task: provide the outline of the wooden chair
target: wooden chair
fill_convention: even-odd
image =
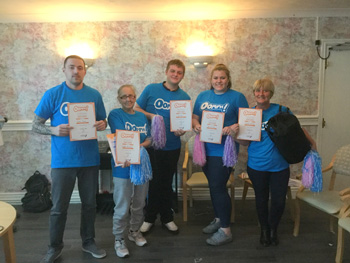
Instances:
[[[243,181],[242,203],[241,213],[243,212],[245,204],[245,202],[248,191],[249,188],[253,188],[253,186],[251,181],[249,178],[248,174],[245,172],[242,173],[237,176]],[[294,220],[295,214],[294,210],[294,206],[292,200],[291,186],[295,186],[293,185],[296,184],[296,181],[300,181],[301,180],[296,180],[290,179],[289,186],[288,184],[287,197],[288,198],[290,205],[290,211],[293,222]]]
[[[194,206],[193,205],[192,188],[209,188],[207,178],[203,172],[194,172],[193,155],[193,149],[195,136],[192,136],[186,144],[184,161],[182,166],[183,178],[183,183],[182,181],[183,189],[183,220],[186,221],[188,220],[188,204],[187,197],[189,194],[190,207]],[[234,181],[233,170],[227,183],[227,186],[230,190],[232,208],[231,215],[231,223],[234,223],[235,217],[234,194],[235,194],[234,189]]]
[[[314,193],[305,189],[302,185],[299,189],[296,195],[295,206],[295,218],[293,235],[298,237],[300,225],[300,201],[302,201],[317,209],[318,209],[330,215],[330,231],[333,232],[334,218],[339,219],[340,213],[343,203],[338,194],[343,193],[334,189],[334,187],[337,176],[350,176],[350,144],[340,148],[333,157],[331,162],[326,168],[322,170],[323,179],[325,179],[327,175],[326,172],[332,170],[331,176],[328,188],[319,193]]]
[[[337,250],[335,263],[342,263],[343,259],[344,247],[344,230],[345,230],[350,233],[350,188],[347,188],[340,193],[340,197],[344,204],[339,214],[338,227],[338,231]]]

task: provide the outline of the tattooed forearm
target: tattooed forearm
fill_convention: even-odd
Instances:
[[[40,134],[47,135],[51,135],[52,133],[51,129],[50,127],[45,125],[46,120],[36,115],[35,115],[32,126],[32,131],[33,131]]]

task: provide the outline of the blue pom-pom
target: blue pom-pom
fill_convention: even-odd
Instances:
[[[322,161],[320,156],[317,151],[312,150],[309,152],[311,152],[313,160],[314,166],[314,178],[313,183],[310,189],[313,192],[320,192],[323,190],[323,186],[322,167]]]
[[[140,147],[140,164],[134,164],[130,165],[130,178],[132,183],[136,185],[141,185],[147,182],[152,179],[152,169],[148,153],[144,147]]]

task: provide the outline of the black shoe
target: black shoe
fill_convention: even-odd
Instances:
[[[273,246],[277,246],[279,243],[278,235],[277,234],[277,230],[271,230],[271,243]]]
[[[268,247],[271,243],[270,234],[270,230],[261,230],[260,242],[264,247]]]

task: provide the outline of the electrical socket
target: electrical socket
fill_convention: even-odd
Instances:
[[[316,40],[315,43],[316,46],[320,46],[321,45],[321,41],[320,40]]]

